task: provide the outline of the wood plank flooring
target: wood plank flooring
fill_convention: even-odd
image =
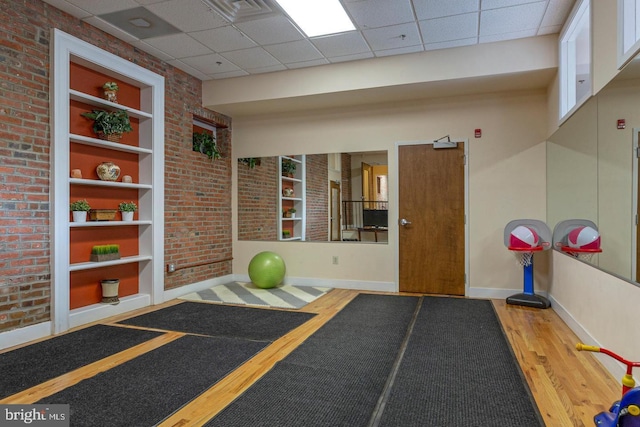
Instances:
[[[610,376],[592,354],[575,351],[577,338],[552,309],[544,310],[508,305],[502,300],[494,300],[493,304],[547,426],[552,427],[593,426],[593,415],[608,408],[620,396],[618,381]],[[179,426],[201,426],[263,375],[278,361],[285,357],[353,299],[360,291],[336,289],[299,310],[319,314],[312,319],[276,341],[197,398],[187,404],[162,423],[160,427]],[[182,333],[173,333],[149,341],[4,399],[0,403],[33,403],[49,395],[180,337]],[[175,299],[160,306],[150,307],[115,317],[99,323],[112,324],[123,319],[178,303]]]

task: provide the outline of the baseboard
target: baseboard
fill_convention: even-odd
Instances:
[[[164,301],[176,299],[182,296],[193,292],[197,292],[203,290],[208,289],[214,286],[231,282],[236,280],[232,274],[223,276],[198,282],[173,289],[165,290],[164,295]]]
[[[52,334],[52,325],[50,321],[28,326],[0,333],[0,350],[18,345],[49,336]]]
[[[466,296],[470,298],[497,299],[505,299],[508,297],[522,292],[522,289],[507,289],[485,288],[469,288]],[[536,295],[539,295],[548,298],[547,292],[541,292],[535,291]]]
[[[362,290],[388,292],[397,292],[396,284],[392,282],[372,282],[353,280],[345,280],[301,277],[285,277],[285,284],[288,284],[300,286],[307,286],[328,287],[344,289]],[[240,274],[235,274],[233,280],[243,282],[250,282],[250,279],[248,275]]]
[[[600,347],[601,345],[584,329],[580,323],[576,321],[570,313],[557,301],[551,295],[550,297],[551,307],[571,330],[576,334],[582,343]],[[615,378],[621,378],[626,372],[624,367],[612,358],[600,353],[592,353],[609,373]]]

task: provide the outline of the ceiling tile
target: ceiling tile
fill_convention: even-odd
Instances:
[[[497,34],[514,33],[523,30],[537,29],[542,19],[546,6],[546,1],[530,3],[524,5],[508,7],[500,9],[482,10],[480,18],[480,36],[483,37]]]
[[[292,63],[288,63],[286,64],[287,68],[291,69],[304,68],[309,67],[329,64],[329,61],[325,59],[318,59],[318,60],[299,62]]]
[[[196,69],[186,64],[179,60],[168,60],[167,63],[179,69],[204,81],[209,79],[209,76],[207,74],[203,73]]]
[[[261,68],[279,64],[279,61],[262,48],[258,47],[227,52],[222,54],[225,58],[239,67],[244,69],[249,68]]]
[[[355,1],[345,3],[345,7],[355,22],[363,29],[374,28],[411,22],[415,20],[410,0],[393,0],[393,7],[389,7],[389,0],[369,0],[367,1]]]
[[[477,37],[471,37],[473,38],[462,39],[443,42],[437,43],[433,43],[425,44],[425,50],[429,51],[430,50],[436,50],[448,48],[452,48],[465,46],[472,45],[477,43]]]
[[[483,10],[495,9],[526,4],[536,0],[482,0],[481,6]],[[544,0],[547,1],[549,0]]]
[[[370,53],[365,53],[349,55],[334,57],[330,57],[329,59],[331,63],[347,62],[352,61],[357,61],[357,60],[373,58],[374,57],[373,53],[368,52]]]
[[[236,71],[240,70],[240,68],[234,64],[229,62],[227,59],[218,54],[207,55],[194,57],[182,58],[181,61],[187,65],[192,67],[208,75],[216,73]]]
[[[450,0],[446,1],[438,0],[415,0],[414,5],[418,21],[467,13],[479,11],[479,0]]]
[[[428,20],[424,21],[420,21],[420,27],[425,44],[432,43],[437,43],[460,39],[464,39],[478,36],[478,13],[468,13],[466,14],[458,15]]]
[[[171,35],[147,39],[143,40],[151,46],[165,52],[174,58],[178,59],[191,56],[199,56],[213,53],[210,49],[203,45],[186,34],[182,33]]]
[[[377,50],[375,52],[375,57],[382,57],[396,55],[406,54],[411,53],[422,52],[424,49],[422,45],[415,46],[411,46],[400,48],[393,49]]]
[[[264,49],[281,62],[285,64],[305,62],[313,60],[317,60],[323,58],[322,54],[317,50],[313,44],[306,40],[300,40],[276,45],[265,46]]]
[[[132,35],[113,25],[97,17],[93,16],[85,19],[83,21],[110,34],[128,43],[132,43],[133,41],[137,41],[138,39]]]
[[[296,27],[285,17],[281,15],[279,16],[273,16],[266,18],[242,22],[236,25],[243,33],[255,40],[260,40],[260,44],[266,45],[289,42],[304,39],[304,37]]]
[[[311,42],[327,57],[337,57],[349,55],[356,55],[369,52],[371,51],[365,40],[360,33],[352,31],[347,33],[311,39]]]
[[[276,65],[268,66],[264,67],[252,68],[247,68],[248,73],[265,73],[269,72],[282,71],[287,69],[284,65],[280,64]]]
[[[488,43],[501,41],[510,40],[521,38],[532,37],[536,35],[536,29],[531,29],[529,30],[525,30],[514,32],[508,33],[496,34],[484,36],[480,36],[480,43]]]
[[[108,13],[139,7],[140,5],[133,0],[112,0],[108,1],[100,0],[68,0],[68,2],[94,15],[98,15]]]
[[[201,0],[172,0],[150,5],[145,7],[174,26],[185,32],[201,31],[224,26],[228,24],[226,21],[203,4]]]
[[[144,41],[136,41],[132,42],[133,46],[154,56],[160,59],[165,61],[174,60],[175,58],[160,50],[148,44]]]
[[[209,76],[214,79],[220,79],[229,78],[240,77],[244,76],[249,75],[249,73],[243,70],[238,70],[238,71],[210,74]]]
[[[194,38],[218,53],[223,52],[249,48],[256,46],[256,43],[241,32],[230,25],[224,27],[203,31],[188,33]]]
[[[72,4],[65,0],[44,0],[44,2],[77,18],[81,19],[86,17],[91,16],[91,13]]]
[[[560,32],[562,28],[562,25],[557,25],[555,26],[550,26],[540,27],[536,35],[540,36],[545,35],[552,34],[556,34]]]
[[[575,0],[550,0],[549,4],[547,7],[545,14],[541,23],[541,27],[559,26],[561,28],[569,15],[573,7]]]
[[[382,50],[398,48],[405,48],[411,46],[422,45],[422,41],[418,27],[413,21],[411,23],[396,25],[380,28],[371,29],[363,31],[363,35],[373,50]]]

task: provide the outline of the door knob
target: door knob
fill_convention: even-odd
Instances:
[[[399,225],[404,226],[410,225],[411,223],[411,222],[403,218],[399,220]]]

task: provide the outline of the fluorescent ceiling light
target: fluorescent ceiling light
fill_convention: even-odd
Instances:
[[[355,30],[355,28],[339,0],[276,0],[285,11],[308,37],[312,37],[337,33]]]

